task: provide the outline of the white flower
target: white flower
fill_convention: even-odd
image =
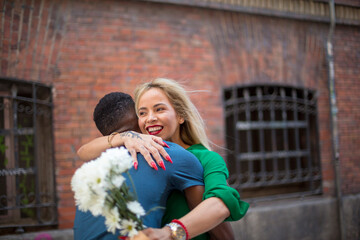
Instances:
[[[91,202],[91,206],[90,204],[89,209],[94,216],[103,215],[103,209],[105,205],[105,200],[107,195],[105,191],[101,191],[103,192],[98,192],[97,194],[93,195]]]
[[[107,158],[111,163],[113,168],[111,169],[117,173],[117,174],[122,173],[128,170],[133,166],[133,162],[132,158],[129,153],[124,147],[119,147],[121,148],[112,148],[103,153],[102,156]]]
[[[127,206],[129,210],[138,216],[138,217],[143,216],[145,215],[145,211],[142,206],[141,206],[139,202],[135,201],[130,201],[132,202],[127,203]]]
[[[124,177],[121,175],[113,175],[111,179],[112,184],[117,188],[120,188],[124,181],[125,181],[125,177]]]
[[[85,211],[89,209],[91,199],[93,194],[88,185],[87,182],[83,181],[84,178],[85,180],[87,176],[86,174],[86,170],[88,167],[89,163],[84,163],[83,166],[76,171],[72,179],[71,184],[72,190],[75,192],[74,197],[77,205],[79,206],[80,210]]]
[[[117,207],[113,208],[109,211],[106,211],[104,215],[106,219],[105,223],[109,232],[115,233],[116,229],[120,229],[121,227],[119,221],[120,223],[120,218],[119,213]]]
[[[126,149],[122,147],[120,148],[113,148],[109,149],[103,153],[96,159],[83,164],[75,173],[71,181],[71,186],[74,193],[76,204],[81,211],[89,211],[95,216],[101,215],[105,217],[105,223],[109,232],[115,233],[116,229],[120,229],[122,234],[131,237],[137,234],[136,228],[143,228],[142,222],[140,217],[145,215],[145,211],[137,201],[133,200],[131,194],[129,194],[129,188],[125,183],[126,179],[122,174],[126,172],[133,166],[133,162],[132,158]]]
[[[130,238],[136,235],[138,232],[135,227],[136,227],[136,222],[135,222],[131,220],[127,220],[125,219],[121,221],[121,231],[120,231],[122,235],[130,237]]]

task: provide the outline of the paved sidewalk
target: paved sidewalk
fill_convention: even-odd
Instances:
[[[64,230],[49,230],[41,232],[25,233],[21,234],[9,235],[0,236],[0,240],[73,240],[73,230],[71,229],[66,229]]]

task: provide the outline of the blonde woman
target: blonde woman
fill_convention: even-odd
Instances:
[[[135,106],[139,120],[139,126],[142,133],[160,137],[178,144],[192,153],[198,158],[204,169],[204,176],[205,190],[202,199],[216,198],[221,200],[228,208],[230,215],[227,220],[233,221],[238,220],[245,215],[249,205],[241,200],[237,191],[227,185],[228,171],[225,163],[219,154],[210,150],[209,142],[205,132],[204,123],[199,113],[182,86],[176,82],[169,79],[159,78],[147,83],[143,84],[135,89]],[[174,192],[168,199],[165,215],[163,219],[165,223],[183,216],[189,212],[184,196],[179,192]],[[198,239],[207,239],[207,236],[202,236]]]

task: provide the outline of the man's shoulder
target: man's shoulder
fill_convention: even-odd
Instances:
[[[170,147],[168,148],[164,148],[167,149],[179,149],[186,150],[184,148],[177,144],[173,142],[165,141],[164,142]]]
[[[179,158],[191,161],[198,161],[198,160],[194,154],[188,151],[181,146],[175,143],[169,142],[165,142],[168,144],[169,148],[165,148],[165,149],[172,159],[175,158]]]
[[[184,185],[177,190],[182,190],[188,187],[196,185],[203,185],[203,168],[200,162],[195,155],[185,149],[178,144],[166,142],[170,148],[165,148],[167,152],[170,156],[173,162],[174,163],[165,162],[166,167],[166,171],[171,180],[175,185],[179,185],[183,184]]]

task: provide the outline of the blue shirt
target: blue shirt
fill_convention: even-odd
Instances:
[[[144,226],[149,227],[157,228],[161,227],[161,220],[164,213],[167,199],[172,190],[178,190],[182,191],[190,186],[204,185],[203,180],[203,169],[199,161],[195,156],[178,145],[167,141],[170,148],[165,148],[173,161],[173,165],[167,161],[164,161],[166,169],[165,171],[161,168],[157,171],[149,166],[142,155],[138,154],[138,170],[131,168],[130,174],[134,183],[139,202],[142,205],[146,212],[152,208],[157,207],[163,207],[151,212],[143,218]],[[119,233],[113,234],[107,231],[105,224],[105,218],[101,216],[95,217],[89,212],[83,212],[76,208],[76,212],[74,224],[74,240],[88,240],[95,239],[118,240]],[[132,188],[130,181],[127,179],[128,186]]]

